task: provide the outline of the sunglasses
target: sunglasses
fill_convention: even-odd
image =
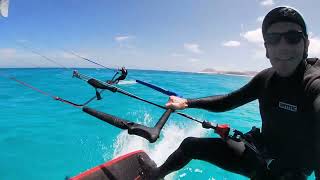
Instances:
[[[267,33],[265,37],[265,42],[268,44],[275,45],[279,43],[282,37],[284,37],[284,38],[288,44],[296,44],[300,42],[302,38],[303,40],[305,37],[302,31],[287,31],[289,32],[281,33]]]

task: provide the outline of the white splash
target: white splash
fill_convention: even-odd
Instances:
[[[117,84],[121,85],[134,84],[138,83],[134,80],[123,80],[125,81],[121,81]]]
[[[127,131],[124,131],[119,134],[115,140],[114,145],[114,149],[113,158],[123,155],[136,150],[143,150],[149,155],[151,159],[155,161],[158,166],[160,166],[166,160],[169,155],[177,149],[184,138],[191,136],[196,137],[200,137],[204,136],[207,131],[202,128],[200,124],[195,125],[194,123],[183,125],[186,127],[179,127],[177,124],[169,123],[164,126],[164,127],[159,138],[156,143],[151,144],[146,140],[140,137],[127,134]],[[149,114],[145,114],[145,119],[143,123],[150,124],[151,119]],[[166,179],[173,179],[174,174],[173,173],[166,177]],[[104,157],[108,157],[107,153]]]
[[[184,177],[188,174],[184,173],[180,175],[178,176],[180,177]]]

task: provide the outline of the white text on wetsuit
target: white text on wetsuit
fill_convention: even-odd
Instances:
[[[297,112],[297,106],[282,102],[279,102],[279,107],[283,109],[295,112]]]

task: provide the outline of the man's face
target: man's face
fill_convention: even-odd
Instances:
[[[291,75],[295,70],[303,58],[304,51],[308,49],[309,41],[307,40],[305,41],[302,35],[302,29],[300,25],[294,23],[288,22],[280,22],[272,24],[267,31],[266,37],[270,37],[268,42],[268,38],[265,39],[265,45],[268,56],[272,66],[279,75],[283,77],[287,77]],[[291,42],[290,39],[294,39]],[[280,40],[276,41],[278,40],[280,36]]]

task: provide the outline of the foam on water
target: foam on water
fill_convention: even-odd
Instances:
[[[117,84],[122,85],[134,84],[138,83],[134,80],[124,80],[122,81],[121,81]]]
[[[170,123],[172,124],[166,124],[163,129],[160,136],[156,143],[151,144],[146,140],[138,136],[128,135],[126,131],[121,132],[117,137],[114,143],[114,153],[113,157],[117,157],[128,153],[137,150],[144,150],[150,157],[150,158],[154,160],[158,166],[165,162],[169,155],[176,150],[184,138],[191,136],[195,137],[199,137],[204,136],[207,131],[201,127],[201,125],[190,124],[185,127],[180,127],[176,124]],[[151,120],[150,115],[145,114],[145,123]],[[173,179],[174,173],[166,177],[166,179]],[[199,168],[197,171],[199,172]]]

